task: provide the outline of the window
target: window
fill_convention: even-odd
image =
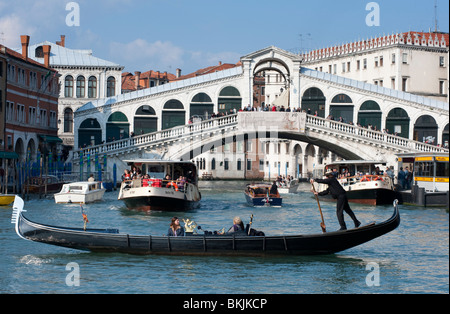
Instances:
[[[242,170],[242,163],[241,159],[238,159],[237,162],[237,170],[240,171]]]
[[[264,170],[264,160],[259,160],[259,171],[263,172]]]
[[[53,128],[56,128],[57,126],[57,115],[55,111],[50,111],[50,124],[49,126]]]
[[[109,77],[107,80],[107,97],[110,97],[115,95],[115,89],[116,81],[114,77]]]
[[[84,98],[85,96],[85,80],[84,76],[79,76],[77,79],[76,94],[77,98]]]
[[[403,53],[402,56],[402,63],[404,64],[408,64],[408,55],[407,53]]]
[[[407,78],[402,78],[402,91],[406,92],[407,90]]]
[[[383,56],[380,56],[380,66],[382,67],[384,63],[384,61]]]
[[[93,76],[90,76],[88,82],[88,98],[96,98],[97,96],[97,78]]]
[[[47,110],[43,109],[41,109],[40,112],[40,125],[43,127],[48,127]]]
[[[360,60],[357,60],[357,70],[360,70]]]
[[[65,78],[65,97],[72,98],[73,96],[73,77],[69,75]]]
[[[337,66],[335,63],[333,66],[333,74],[336,74],[337,72]]]
[[[379,65],[379,58],[377,57],[375,57],[375,67],[378,67]]]
[[[342,72],[345,73],[346,65],[344,61],[341,65],[342,67]]]
[[[247,163],[246,161],[247,164],[246,169],[247,171],[251,171],[252,169],[252,161],[251,159],[247,159]]]
[[[34,107],[29,107],[29,120],[28,124],[31,125],[35,125],[36,123],[36,108]]]
[[[73,131],[73,112],[71,108],[66,108],[64,111],[64,132],[67,133],[72,133]]]
[[[351,68],[351,63],[349,62],[347,62],[347,72],[350,72]]]
[[[439,94],[444,95],[445,93],[445,81],[441,80],[439,82]]]
[[[396,56],[394,52],[391,56],[391,63],[394,64],[396,63]]]
[[[391,89],[395,89],[395,78],[391,78]]]
[[[17,104],[17,114],[16,121],[19,123],[24,123],[25,121],[25,106],[20,104]]]
[[[229,159],[227,158],[225,158],[224,163],[224,170],[227,170],[225,171],[229,170]]]
[[[367,69],[367,59],[365,59],[367,58],[363,59],[363,69]]]
[[[445,58],[444,56],[440,56],[439,59],[439,66],[441,67],[445,67]]]

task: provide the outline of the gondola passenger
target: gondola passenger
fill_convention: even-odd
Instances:
[[[184,229],[180,224],[178,217],[173,217],[171,221],[170,228],[169,226],[168,232],[168,236],[178,237],[180,236],[184,236]]]
[[[240,217],[236,216],[233,220],[233,225],[228,231],[228,233],[231,233],[241,231],[245,231],[245,228],[243,223]]]

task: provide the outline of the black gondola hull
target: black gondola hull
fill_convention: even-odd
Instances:
[[[231,235],[197,235],[178,237],[121,234],[117,229],[89,229],[85,231],[81,229],[56,227],[35,223],[25,218],[21,212],[17,213],[16,231],[23,239],[74,249],[96,252],[117,252],[135,254],[194,255],[237,255],[241,256],[270,255],[311,255],[336,253],[362,244],[381,236],[395,229],[400,224],[400,216],[397,206],[394,206],[394,215],[386,221],[378,224],[374,224],[354,229],[311,235],[261,236]]]

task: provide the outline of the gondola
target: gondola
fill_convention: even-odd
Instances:
[[[374,223],[354,229],[309,235],[250,236],[246,233],[240,234],[236,233],[221,235],[207,233],[180,237],[175,237],[144,235],[133,235],[121,233],[116,229],[84,229],[56,227],[33,222],[24,217],[23,200],[17,195],[13,207],[12,222],[18,235],[24,239],[68,248],[96,252],[117,252],[133,254],[192,255],[223,255],[244,256],[287,255],[312,255],[336,253],[362,244],[379,237],[395,229],[400,223],[400,218],[397,201],[394,202],[394,213],[390,219],[380,223]]]

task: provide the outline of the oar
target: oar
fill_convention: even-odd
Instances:
[[[322,221],[320,225],[323,232],[324,233],[326,233],[326,224],[325,226],[323,215],[320,204],[318,197],[318,195],[316,193],[315,187],[313,182],[311,182],[313,191],[317,202],[318,206]]]

